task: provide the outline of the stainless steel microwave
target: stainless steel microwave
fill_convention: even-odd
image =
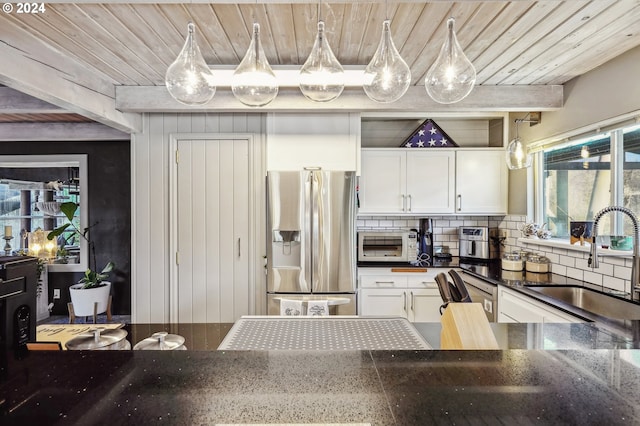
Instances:
[[[358,232],[358,262],[411,262],[417,260],[418,238],[417,231],[362,231]]]

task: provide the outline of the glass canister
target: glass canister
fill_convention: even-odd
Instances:
[[[506,253],[503,257],[501,264],[502,269],[508,271],[522,271],[524,268],[524,263],[522,258],[518,252],[514,252],[512,253]]]
[[[526,272],[543,273],[548,273],[550,270],[550,260],[546,257],[541,255],[535,254],[529,254],[526,260]]]

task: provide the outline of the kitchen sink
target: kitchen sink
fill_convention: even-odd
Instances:
[[[629,301],[605,294],[598,291],[576,286],[564,286],[554,285],[550,286],[536,285],[529,285],[527,288],[581,309],[599,315],[610,318],[623,319],[640,319],[640,305],[633,303]]]

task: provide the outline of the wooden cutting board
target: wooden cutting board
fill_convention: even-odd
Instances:
[[[419,273],[423,273],[427,272],[427,268],[419,268],[407,267],[405,268],[399,267],[397,268],[391,268],[391,272],[408,273],[412,273],[414,272]]]

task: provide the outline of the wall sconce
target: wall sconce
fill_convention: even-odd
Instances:
[[[516,135],[514,139],[509,142],[506,151],[506,161],[507,165],[510,170],[516,170],[526,168],[530,166],[532,162],[531,154],[528,153],[526,148],[520,139],[518,130],[520,123],[526,122],[536,124],[540,123],[540,114],[536,113],[532,117],[532,113],[528,113],[524,118],[515,120],[516,128]]]

